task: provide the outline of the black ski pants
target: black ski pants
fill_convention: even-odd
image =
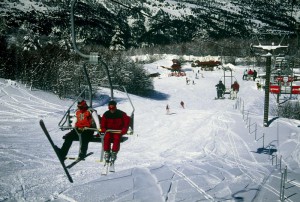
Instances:
[[[223,90],[219,89],[217,91],[217,98],[219,98],[223,97]]]
[[[77,140],[77,141],[79,140],[79,136],[77,135],[81,135],[82,141],[80,146],[79,157],[83,158],[86,156],[88,148],[88,144],[89,142],[93,137],[93,135],[94,131],[88,130],[82,130],[84,131],[79,130],[75,131],[75,129],[73,129],[63,137],[65,140],[61,148],[61,155],[62,157],[66,157],[71,146],[73,142],[73,141]]]

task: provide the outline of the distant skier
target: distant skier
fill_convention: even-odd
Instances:
[[[170,109],[168,103],[166,106],[166,113],[169,114],[170,113]]]
[[[242,80],[247,80],[248,72],[248,70],[246,69],[243,74],[243,76]]]
[[[186,84],[188,85],[190,80],[186,77]]]
[[[253,81],[255,81],[257,77],[257,71],[255,69],[253,72]]]
[[[184,106],[184,102],[182,101],[181,100],[180,105],[183,107],[181,108],[186,108]]]
[[[106,162],[111,162],[113,163],[117,158],[117,154],[120,148],[121,136],[127,133],[128,127],[129,129],[130,119],[126,113],[116,108],[117,103],[113,100],[108,103],[108,110],[103,115],[101,119],[101,132],[104,133],[108,130],[118,130],[122,131],[120,133],[108,132],[105,135],[103,144],[104,156]],[[112,147],[111,146],[111,142],[112,144],[113,142]]]
[[[249,69],[248,74],[247,80],[251,80],[252,77],[253,79],[253,75],[254,73],[252,69]]]
[[[231,99],[236,99],[237,98],[237,94],[239,91],[239,87],[240,87],[237,81],[235,81],[231,86]]]
[[[218,99],[222,98],[225,91],[225,86],[222,82],[221,79],[217,85],[215,85],[217,89],[217,99]]]

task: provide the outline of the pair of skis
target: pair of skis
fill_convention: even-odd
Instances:
[[[59,160],[59,161],[62,166],[64,171],[67,176],[69,181],[73,184],[73,180],[68,170],[69,167],[69,169],[74,166],[79,162],[83,160],[85,159],[83,159],[73,158],[69,157],[66,159],[75,160],[74,162],[67,166],[65,164],[64,160],[60,158],[60,155],[57,150],[57,146],[54,143],[45,125],[43,120],[40,120],[40,125],[43,131],[50,143],[50,144],[52,147]],[[107,175],[110,172],[115,172],[114,162],[105,162],[103,170],[101,174],[103,175]],[[93,154],[93,152],[89,152],[85,157],[89,156]]]
[[[105,162],[103,169],[101,173],[101,175],[108,175],[109,172],[115,172],[114,162]]]

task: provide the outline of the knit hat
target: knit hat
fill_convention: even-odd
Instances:
[[[110,100],[112,101],[109,101],[108,105],[111,105],[116,106],[117,104],[114,100]]]
[[[87,107],[87,104],[85,100],[80,100],[82,101],[78,101],[77,107]]]

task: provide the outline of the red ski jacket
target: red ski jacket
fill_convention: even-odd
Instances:
[[[239,91],[239,84],[237,83],[233,83],[235,84],[232,84],[231,88],[235,91]]]
[[[122,131],[121,134],[126,134],[129,127],[130,121],[130,117],[128,117],[126,113],[122,111],[117,109],[114,114],[109,111],[106,111],[103,115],[101,119],[101,132],[104,132],[109,129],[116,130],[120,130]]]
[[[91,127],[92,123],[93,120],[92,115],[88,109],[84,109],[82,110],[77,110],[76,113],[77,122],[76,120],[75,126],[78,128]]]

